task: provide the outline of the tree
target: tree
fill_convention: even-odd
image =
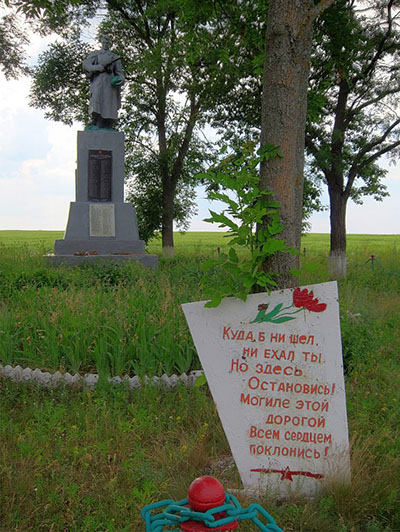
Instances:
[[[140,237],[146,242],[160,233],[162,225],[162,211],[161,206],[163,193],[157,154],[137,149],[128,146],[129,155],[126,159],[126,167],[127,175],[136,176],[127,182],[127,200],[132,202],[136,208]],[[213,148],[204,141],[193,139],[185,159],[180,180],[177,185],[174,203],[174,210],[173,214],[174,222],[179,229],[184,230],[188,228],[191,216],[197,212],[195,187],[199,181],[198,175],[200,171],[204,171],[206,166],[213,160]]]
[[[258,141],[260,137],[261,123],[261,101],[263,82],[263,66],[267,52],[265,44],[265,38],[266,23],[268,19],[268,3],[264,1],[256,2],[252,1],[252,9],[257,4],[259,18],[252,13],[247,3],[243,3],[241,14],[242,28],[238,25],[237,32],[244,40],[247,53],[247,63],[251,66],[226,95],[226,97],[209,117],[212,124],[218,131],[223,143],[227,144],[232,152],[244,145],[249,141]],[[311,172],[307,171],[304,176],[302,208],[302,227],[304,232],[309,229],[308,219],[314,211],[324,210],[325,207],[321,204],[320,197],[322,190],[321,185]],[[326,8],[328,4],[323,2],[316,9],[313,16],[317,16],[319,12]]]
[[[0,19],[0,66],[6,78],[6,79],[15,78],[27,71],[25,60],[25,49],[29,42],[22,28],[18,17],[11,13],[5,13]]]
[[[397,101],[400,93],[399,56],[400,48],[399,31],[400,9],[396,8],[394,0],[356,2],[347,0],[338,0],[322,16],[316,26],[314,51],[312,57],[312,76],[310,82],[310,106],[312,111],[309,115],[306,140],[307,149],[313,158],[312,164],[315,172],[327,183],[330,200],[331,239],[330,244],[330,270],[336,276],[344,276],[346,272],[346,208],[349,198],[359,203],[364,195],[372,195],[378,200],[388,194],[382,180],[387,172],[378,165],[379,158],[385,154],[398,155],[400,146],[400,121]]]
[[[287,2],[283,0],[271,0],[269,4],[268,21],[265,40],[264,78],[262,100],[261,142],[263,146],[269,145],[278,146],[283,155],[261,164],[261,188],[273,191],[275,200],[279,202],[281,217],[284,226],[282,237],[290,247],[299,250],[301,237],[304,153],[308,82],[312,42],[312,30],[314,21],[334,0],[322,0],[315,5],[311,0],[299,0],[287,8]],[[271,270],[279,275],[279,286],[284,287],[294,286],[297,282],[289,270],[298,268],[299,262],[298,255],[279,252],[264,261],[264,270]],[[270,223],[267,218],[263,224]]]
[[[146,152],[149,158],[156,156],[161,198],[162,225],[161,230],[164,255],[173,255],[173,222],[176,193],[185,175],[184,165],[193,144],[199,145],[198,131],[205,126],[207,118],[206,113],[217,105],[218,101],[237,80],[241,66],[240,61],[232,60],[230,68],[226,68],[225,58],[240,59],[240,47],[235,35],[230,32],[230,24],[223,21],[224,13],[215,14],[211,4],[206,3],[204,12],[192,2],[141,0],[120,1],[107,0],[108,12],[100,28],[113,36],[114,48],[122,57],[127,79],[121,116],[121,127],[127,136],[127,145]],[[75,118],[81,119],[86,105],[87,92],[84,88],[84,78],[76,69],[85,45],[70,38],[66,42],[55,45],[40,60],[34,75],[32,102],[36,107],[47,108],[47,117],[68,122]],[[68,57],[74,57],[74,65]],[[61,67],[59,62],[66,58]]]
[[[79,26],[85,23],[88,17],[93,16],[95,10],[96,0],[87,0],[83,2],[76,0],[4,0],[4,6],[0,6],[0,66],[5,75],[6,79],[15,78],[30,73],[26,63],[26,50],[30,43],[27,33],[25,23],[29,23],[29,29],[45,35],[55,31],[64,36],[73,34]]]

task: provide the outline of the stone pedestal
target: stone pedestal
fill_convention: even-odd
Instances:
[[[101,130],[78,131],[78,155],[76,177],[76,202],[71,202],[67,226],[64,239],[55,241],[55,254],[47,256],[49,261],[54,264],[65,263],[71,265],[76,265],[84,262],[105,259],[116,261],[137,260],[149,267],[156,267],[158,256],[146,254],[143,241],[139,239],[135,208],[129,203],[124,203],[124,136],[122,132]]]

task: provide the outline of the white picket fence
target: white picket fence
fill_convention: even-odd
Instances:
[[[0,374],[15,381],[22,382],[35,382],[44,386],[54,386],[60,384],[75,385],[80,384],[85,385],[91,388],[95,387],[99,379],[99,375],[95,373],[81,375],[77,373],[73,375],[67,372],[61,374],[58,370],[54,373],[44,372],[39,369],[23,368],[18,365],[14,367],[10,365],[0,366]],[[114,384],[119,384],[126,383],[131,388],[138,388],[145,384],[149,384],[153,386],[163,386],[167,388],[175,388],[179,382],[188,387],[193,386],[199,376],[203,375],[202,369],[179,375],[174,374],[170,376],[165,374],[160,377],[155,376],[151,377],[145,376],[142,380],[137,376],[131,377],[127,376],[119,377],[109,377],[108,381]]]

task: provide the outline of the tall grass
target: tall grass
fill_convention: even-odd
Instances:
[[[29,263],[26,271],[3,273],[1,290],[3,311],[0,316],[0,359],[3,364],[19,364],[25,366],[85,372],[94,371],[104,374],[119,375],[123,373],[156,374],[188,371],[197,364],[194,349],[179,304],[199,295],[195,288],[189,292],[188,285],[195,286],[194,278],[200,275],[192,265],[192,272],[189,265],[195,262],[188,259],[185,264],[189,270],[183,271],[183,261],[176,260],[173,273],[170,264],[161,264],[156,273],[137,264],[127,264],[121,267],[111,264],[100,264],[89,268],[72,270],[67,268],[54,270],[43,267],[29,269]],[[179,282],[174,283],[175,276],[179,276]]]
[[[201,264],[209,255],[218,253],[218,247],[223,244],[223,235],[219,233],[177,235],[177,257],[172,261],[160,260],[158,270],[149,270],[138,264],[98,264],[85,268],[47,267],[42,256],[48,248],[48,243],[28,245],[26,235],[21,232],[21,239],[10,245],[0,244],[0,363],[34,367],[50,370],[85,372],[96,371],[105,375],[181,373],[200,367],[187,326],[180,307],[182,303],[204,299],[200,286]],[[373,331],[376,344],[381,341],[382,331],[387,329],[393,319],[394,298],[399,294],[399,267],[394,236],[386,242],[387,248],[381,247],[373,268],[364,260],[372,246],[367,237],[361,239],[356,237],[356,246],[364,242],[363,252],[351,247],[348,279],[340,283],[343,337],[346,366],[356,355],[354,351],[364,344]],[[304,268],[300,283],[309,284],[327,280],[326,257],[321,251],[326,242],[326,235],[308,235],[305,239],[307,252],[301,257]],[[363,318],[355,321],[350,317],[359,313]],[[200,254],[202,238],[205,242],[204,251]],[[384,325],[380,322],[389,314]],[[46,233],[39,233],[42,240]]]

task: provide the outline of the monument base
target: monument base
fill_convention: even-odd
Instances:
[[[137,241],[131,240],[100,239],[86,239],[56,240],[54,250],[56,255],[107,255],[130,254],[141,255],[145,253],[144,241],[138,240]]]
[[[69,266],[81,266],[87,264],[94,264],[100,261],[105,261],[114,263],[119,265],[128,261],[137,261],[149,268],[157,268],[158,256],[150,254],[137,254],[124,252],[123,254],[107,254],[103,255],[95,254],[90,254],[89,253],[80,255],[78,254],[66,254],[62,255],[50,254],[45,255],[46,260],[48,265],[54,266],[58,266],[63,264]]]
[[[158,256],[145,254],[145,244],[139,237],[135,207],[124,201],[124,135],[116,131],[94,130],[90,131],[78,132],[78,162],[76,174],[76,201],[70,203],[69,215],[64,239],[55,241],[54,254],[46,255],[47,263],[53,265],[65,264],[73,266],[93,263],[99,261],[111,261],[117,264],[128,261],[138,261],[147,267],[153,268],[157,266]]]

